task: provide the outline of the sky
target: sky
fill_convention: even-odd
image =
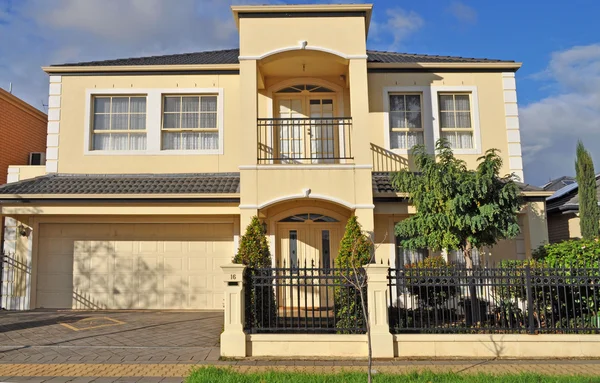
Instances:
[[[526,183],[541,185],[550,179],[564,175],[574,175],[574,156],[577,140],[581,139],[594,158],[597,172],[600,172],[600,25],[600,0],[572,0],[568,2],[553,0],[376,0],[368,42],[369,49],[416,53],[507,59],[522,62],[523,66],[517,73],[517,88],[520,113],[522,147]],[[0,87],[7,89],[12,82],[13,94],[44,111],[48,96],[48,77],[39,67],[59,63],[231,48],[238,46],[238,36],[229,6],[233,4],[253,4],[253,0],[240,1],[220,0],[0,0]],[[261,0],[257,3],[286,3],[282,1]],[[292,3],[307,3],[302,0]]]

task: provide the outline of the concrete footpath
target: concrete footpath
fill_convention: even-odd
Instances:
[[[281,360],[277,360],[259,360],[227,361],[215,361],[167,363],[58,363],[0,364],[0,381],[5,382],[50,382],[54,383],[71,382],[83,383],[92,382],[102,383],[115,382],[145,382],[159,383],[181,382],[191,369],[206,365],[213,365],[246,373],[272,370],[320,373],[332,373],[344,371],[365,371],[366,361],[339,360]],[[375,361],[375,369],[383,373],[400,374],[418,371],[451,372],[462,374],[486,373],[490,374],[529,373],[548,375],[573,375],[596,376],[600,382],[600,360],[479,360],[423,361],[389,360],[390,361]]]

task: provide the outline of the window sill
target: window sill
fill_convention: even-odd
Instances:
[[[93,151],[89,150],[84,152],[85,156],[151,156],[160,156],[183,155],[223,155],[223,150],[205,150],[201,151],[197,150],[172,150],[150,151]]]

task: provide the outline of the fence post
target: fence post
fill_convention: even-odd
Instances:
[[[533,301],[533,297],[531,281],[531,271],[530,266],[528,263],[525,267],[526,285],[526,296],[527,300],[528,318],[528,330],[529,334],[535,334],[534,316],[533,309],[534,308]]]
[[[244,332],[244,313],[245,309],[244,302],[244,285],[243,278],[245,266],[237,264],[229,264],[221,266],[225,276],[224,280],[225,286],[224,313],[224,330],[221,335],[220,348],[221,357],[246,357],[246,335]]]
[[[394,358],[394,338],[389,329],[388,306],[388,272],[389,268],[387,265],[375,264],[370,264],[365,267],[368,279],[367,290],[368,315],[371,333],[372,349],[372,354],[374,358]]]

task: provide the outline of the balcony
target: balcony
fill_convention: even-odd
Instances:
[[[352,117],[327,117],[319,118],[311,117],[309,118],[258,118],[257,123],[257,135],[258,139],[257,152],[257,158],[258,164],[340,164],[353,163],[351,135]]]

